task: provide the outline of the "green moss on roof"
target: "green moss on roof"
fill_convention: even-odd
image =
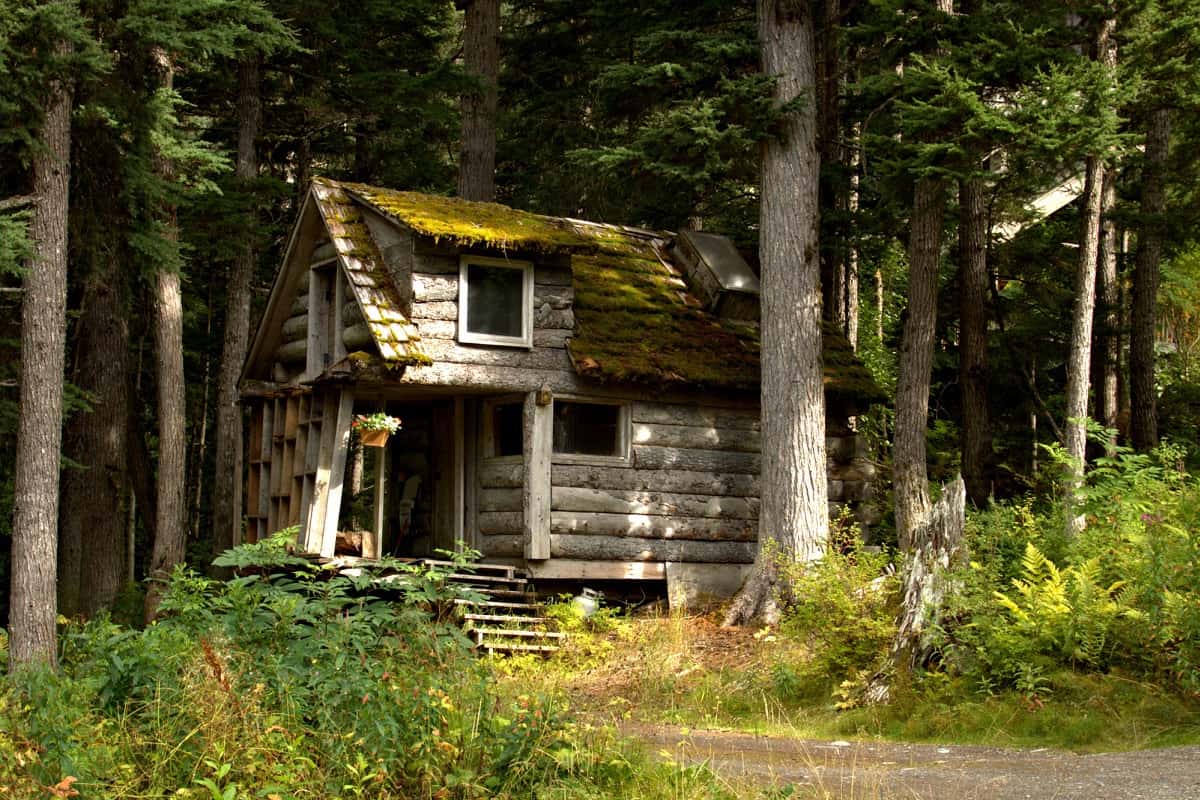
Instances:
[[[500,205],[323,180],[320,184],[339,189],[335,220],[346,225],[348,238],[357,243],[362,236],[375,247],[353,200],[359,200],[420,234],[460,245],[554,253],[572,252],[575,331],[568,347],[578,373],[602,381],[642,383],[655,386],[690,385],[729,390],[758,391],[760,373],[758,326],[722,321],[702,309],[679,275],[665,263],[660,252],[670,235],[614,226],[582,223],[523,212]],[[824,327],[825,384],[827,393],[840,401],[863,405],[884,399],[883,393],[835,326]]]
[[[576,233],[566,221],[514,209],[494,203],[471,202],[455,198],[392,190],[355,183],[340,183],[342,187],[382,213],[400,222],[420,234],[466,246],[481,246],[507,250],[529,250],[548,253],[570,251],[590,246],[590,242]]]

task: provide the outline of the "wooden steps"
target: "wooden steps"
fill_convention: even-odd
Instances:
[[[513,566],[490,564],[473,564],[448,575],[446,581],[470,587],[485,598],[481,600],[456,599],[455,603],[463,612],[464,630],[479,651],[487,654],[510,653],[530,653],[551,654],[557,651],[566,634],[546,629],[553,622],[543,614],[544,608],[537,594],[528,586],[529,576]],[[422,563],[449,566],[453,564],[426,560]]]

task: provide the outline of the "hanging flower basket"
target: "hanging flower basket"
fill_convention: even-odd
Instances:
[[[384,430],[366,430],[359,433],[359,437],[360,441],[363,446],[381,448],[385,446],[390,435],[388,431]]]
[[[400,419],[380,412],[369,415],[356,415],[352,423],[352,430],[356,432],[362,445],[372,447],[384,447],[390,435],[400,429],[401,423]]]

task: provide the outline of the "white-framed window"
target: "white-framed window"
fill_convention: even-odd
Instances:
[[[525,347],[532,347],[534,278],[532,262],[466,255],[460,258],[458,341],[464,343]]]
[[[628,461],[631,437],[629,407],[626,402],[570,397],[555,397],[553,412],[553,460],[561,462],[583,462],[612,463]]]
[[[490,459],[511,459],[518,460],[523,457],[524,399],[520,394],[485,400],[483,404],[482,426],[483,430],[483,457]]]

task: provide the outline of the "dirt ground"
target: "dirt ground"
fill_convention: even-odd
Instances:
[[[763,786],[792,787],[839,800],[913,798],[932,800],[1185,800],[1200,799],[1200,747],[1183,747],[1144,751],[1080,755],[1048,749],[1014,750],[990,747],[796,740],[717,731],[684,730],[674,726],[626,723],[623,732],[645,742],[654,751],[667,751],[681,763],[704,763],[729,780]]]
[[[805,740],[691,728],[640,721],[635,711],[618,726],[627,734],[646,743],[649,749],[684,763],[705,763],[734,784],[797,789],[795,797],[823,797],[840,800],[949,799],[961,800],[1200,800],[1200,746],[1116,753],[1081,754],[1049,749],[1021,750],[979,746]],[[635,700],[648,670],[646,659],[658,659],[649,672],[670,675],[685,683],[709,671],[742,668],[762,657],[771,640],[749,629],[724,629],[712,614],[640,624],[659,625],[641,632],[642,646],[619,647],[597,670],[575,676],[570,691],[579,706],[603,715],[616,699]],[[656,647],[644,643],[657,637],[670,637],[672,644]],[[632,712],[638,702],[619,704]]]

